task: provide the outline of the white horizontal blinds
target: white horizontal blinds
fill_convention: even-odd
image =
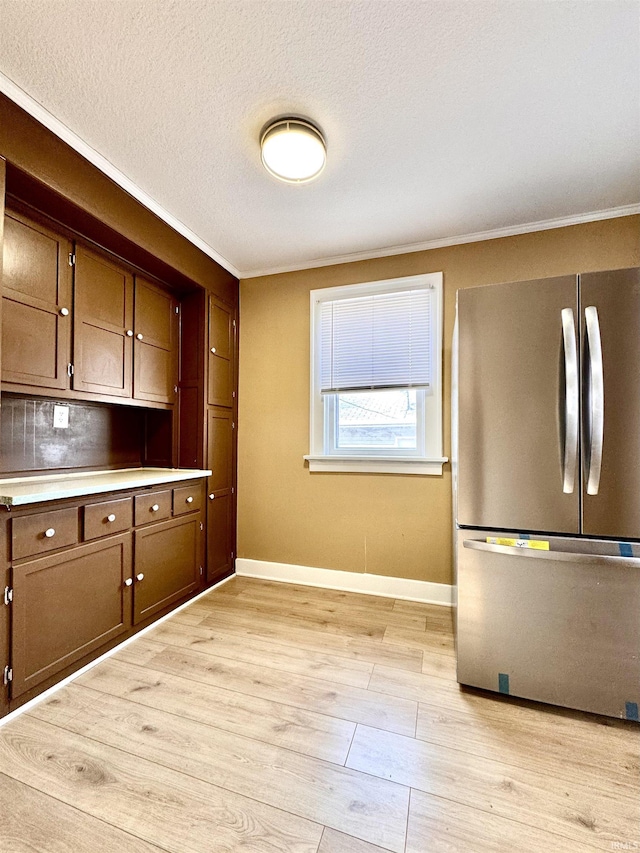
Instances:
[[[432,332],[433,290],[425,288],[324,301],[321,306],[321,393],[392,388],[426,388],[432,384]]]

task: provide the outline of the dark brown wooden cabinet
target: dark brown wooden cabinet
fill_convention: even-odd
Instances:
[[[212,471],[212,475],[208,478],[207,521],[207,582],[214,582],[226,576],[232,570],[234,544],[233,540],[234,526],[234,415],[232,410],[217,408],[209,408],[207,415],[207,465]]]
[[[177,397],[178,369],[178,302],[167,292],[162,290],[140,276],[135,277],[135,312],[134,369],[133,398],[137,400],[174,404]]]
[[[181,465],[197,465],[213,470],[207,484],[206,517],[207,542],[206,565],[206,579],[209,584],[219,581],[230,574],[234,567],[236,532],[236,433],[235,426],[237,414],[237,320],[235,308],[226,304],[211,294],[196,293],[183,300],[180,395],[180,424],[179,459]]]
[[[208,309],[208,388],[207,401],[209,405],[232,407],[234,394],[234,339],[235,321],[233,309],[210,295]]]
[[[71,398],[132,401],[141,406],[173,407],[177,399],[179,352],[179,302],[172,293],[133,271],[117,258],[78,241],[74,244],[37,218],[31,219],[21,213],[7,212],[5,219],[5,246],[2,287],[3,307],[2,347],[4,354],[2,379],[6,389],[37,393],[59,391]]]
[[[13,566],[12,661],[11,697],[15,699],[126,632],[131,626],[131,590],[124,582],[131,577],[131,534],[127,533]]]
[[[119,397],[132,397],[132,366],[134,299],[133,277],[127,270],[107,257],[80,244],[76,244],[74,284],[74,328],[73,351],[74,366],[73,389],[81,391]]]
[[[135,531],[134,624],[138,624],[195,591],[200,583],[201,547],[200,514],[195,514],[155,524]]]
[[[204,583],[204,478],[185,482],[135,489],[124,495],[117,492],[85,499],[71,499],[15,508],[0,515],[0,579],[4,579],[0,609],[0,715],[20,705],[198,591]]]
[[[68,366],[70,362],[72,269],[69,262],[72,245],[66,238],[18,213],[7,212],[4,219],[4,242],[2,288],[2,381],[19,386],[35,386],[47,389],[64,389],[68,387]]]

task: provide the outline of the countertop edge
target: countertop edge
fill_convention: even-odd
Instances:
[[[24,494],[11,494],[8,478],[0,483],[0,505],[6,508],[19,507],[77,497],[87,497],[105,493],[186,481],[208,477],[213,473],[209,469],[166,469],[166,472],[155,468],[152,475],[140,476],[140,472],[146,469],[132,469],[130,479],[109,480],[109,476],[123,473],[126,469],[119,469],[118,471],[102,472],[82,472],[73,485],[65,487],[62,474],[59,484],[51,475],[46,475],[47,481],[40,486],[49,485],[50,491],[38,491],[37,477],[15,478],[15,485],[19,488],[29,487],[33,482],[34,489]],[[103,483],[90,482],[91,476],[103,478]],[[71,481],[75,475],[67,475]]]

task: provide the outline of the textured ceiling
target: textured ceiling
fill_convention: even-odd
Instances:
[[[283,0],[0,0],[0,71],[105,158],[242,275],[305,266],[347,255],[369,254],[559,218],[570,218],[640,203],[640,3],[603,0],[573,2],[456,0]],[[299,186],[280,184],[261,168],[258,133],[269,117],[290,113],[309,116],[322,127],[328,142],[328,167],[316,182]]]

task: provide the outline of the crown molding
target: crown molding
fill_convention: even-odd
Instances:
[[[4,74],[0,71],[0,92],[6,96],[78,153],[164,222],[238,279],[242,273],[230,262],[164,208],[102,155],[84,141],[74,132]]]
[[[490,240],[582,224],[602,220],[640,214],[640,204],[629,205],[570,216],[544,220],[496,229],[416,243],[392,246],[384,248],[329,257],[312,259],[296,264],[269,268],[241,273],[240,278],[245,280],[258,277],[312,269],[317,268],[412,253],[470,243]]]

